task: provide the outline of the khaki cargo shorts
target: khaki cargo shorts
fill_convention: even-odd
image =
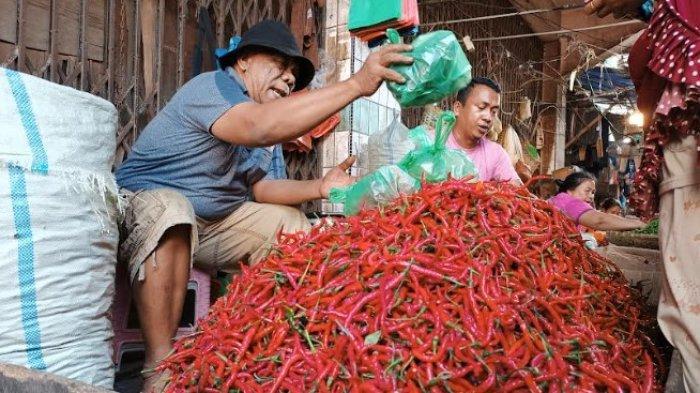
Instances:
[[[256,262],[265,257],[275,243],[278,231],[290,233],[309,230],[310,222],[299,209],[287,206],[246,202],[231,214],[223,219],[215,221],[207,221],[196,217],[191,204],[184,196],[173,190],[165,188],[135,192],[120,190],[126,203],[124,215],[120,221],[120,243],[118,257],[120,263],[127,263],[131,281],[145,279],[145,269],[141,267],[147,262],[158,263],[156,250],[160,240],[168,229],[180,225],[188,225],[191,229],[191,262],[204,269],[237,272],[241,261]]]

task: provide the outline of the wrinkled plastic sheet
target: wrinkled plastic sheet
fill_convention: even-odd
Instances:
[[[395,65],[390,67],[406,78],[405,83],[388,82],[388,87],[402,107],[422,106],[440,101],[456,93],[461,89],[467,86],[472,79],[471,66],[457,38],[451,31],[440,30],[418,36],[412,43],[413,49],[409,54],[413,59],[413,63],[408,65]],[[397,30],[389,29],[387,34],[391,43],[399,43],[400,39]]]

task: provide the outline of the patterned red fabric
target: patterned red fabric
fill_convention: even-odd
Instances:
[[[651,59],[647,66],[654,73],[671,82],[700,87],[700,32],[700,2],[696,0],[660,0],[648,27],[653,45],[649,48],[652,54]]]
[[[663,147],[670,141],[678,139],[685,135],[693,134],[698,135],[700,131],[700,89],[689,88],[685,95],[686,99],[683,107],[675,107],[666,115],[657,115],[654,121],[646,131],[641,165],[634,179],[634,191],[630,198],[630,203],[634,208],[637,214],[643,219],[650,219],[658,210],[659,201],[658,186],[661,181],[661,173],[663,162]]]
[[[645,116],[652,120],[645,134],[644,149],[641,166],[635,178],[635,189],[630,201],[639,216],[649,219],[658,209],[658,185],[661,180],[661,167],[663,163],[663,146],[670,141],[692,134],[700,135],[700,0],[659,0],[649,27],[632,49],[630,56],[630,72],[638,93],[638,106]]]

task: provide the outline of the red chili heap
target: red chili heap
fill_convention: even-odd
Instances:
[[[176,342],[176,351],[160,367],[173,372],[168,391],[241,392],[417,392],[598,391],[647,392],[657,390],[654,364],[644,343],[649,341],[641,330],[639,296],[627,286],[617,267],[584,248],[574,225],[546,202],[531,196],[526,189],[506,185],[450,180],[397,200],[383,209],[369,210],[327,226],[314,228],[309,234],[286,235],[271,256],[254,267],[245,269],[231,284],[228,295],[218,301],[199,325],[199,334]]]

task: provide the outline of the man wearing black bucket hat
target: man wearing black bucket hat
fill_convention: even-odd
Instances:
[[[127,207],[120,226],[119,260],[127,264],[146,349],[145,369],[151,368],[170,351],[172,338],[180,320],[191,263],[215,270],[236,271],[240,261],[256,262],[265,256],[279,231],[292,232],[309,229],[308,220],[295,206],[307,201],[327,197],[331,188],[346,185],[352,181],[346,172],[355,160],[350,157],[320,179],[307,181],[287,180],[280,144],[299,137],[359,97],[372,95],[384,80],[403,82],[402,76],[387,67],[395,63],[410,63],[412,59],[400,53],[411,50],[408,45],[389,45],[370,55],[363,67],[349,79],[320,89],[289,97],[290,93],[305,88],[314,76],[313,64],[302,56],[288,27],[278,22],[264,21],[251,28],[219,58],[221,70],[201,74],[185,84],[147,126],[137,140],[123,165],[117,170],[117,180],[126,198]],[[145,391],[159,390],[164,376],[153,375],[146,378]]]

